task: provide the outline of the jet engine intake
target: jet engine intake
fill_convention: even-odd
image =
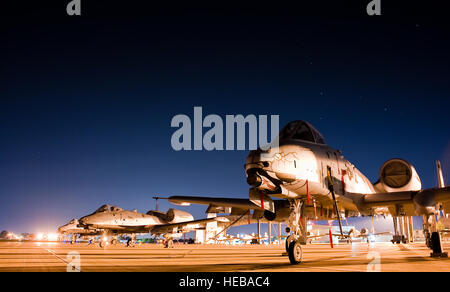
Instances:
[[[419,177],[414,167],[408,162],[402,159],[392,159],[385,162],[382,166],[379,173],[379,182],[375,186],[376,189],[381,192],[389,192],[412,191],[421,190],[421,182]]]

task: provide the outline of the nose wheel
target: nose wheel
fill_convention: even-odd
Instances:
[[[307,234],[306,217],[301,215],[304,214],[304,204],[301,200],[297,199],[290,200],[290,205],[291,213],[289,217],[288,224],[289,231],[294,232],[286,238],[286,250],[291,264],[299,264],[302,259],[302,250],[301,245],[305,245],[307,241]]]
[[[167,240],[166,239],[165,248],[173,248],[173,241],[171,238]]]
[[[297,264],[301,263],[303,254],[300,241],[296,240],[289,242],[288,254],[289,258],[291,264]]]
[[[289,247],[290,243],[294,240],[294,237],[291,235],[290,235],[286,238],[285,245],[286,252],[289,252]]]

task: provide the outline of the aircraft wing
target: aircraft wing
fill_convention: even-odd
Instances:
[[[372,207],[376,207],[390,205],[394,205],[399,203],[403,204],[408,202],[412,202],[413,197],[417,194],[417,191],[408,191],[406,192],[384,193],[377,193],[364,195],[363,202],[365,206]]]
[[[395,209],[396,205],[401,205],[407,208],[408,217],[416,214],[414,210],[423,209],[421,213],[424,213],[424,209],[433,208],[438,204],[442,205],[445,210],[450,210],[450,186],[439,188],[433,188],[417,191],[410,191],[383,193],[363,194],[353,193],[346,193],[344,196],[351,198],[356,206],[358,210],[368,210],[379,207],[388,207],[391,215]],[[243,210],[249,210],[251,209],[258,210],[262,208],[248,199],[223,198],[188,196],[172,196],[167,199],[172,203],[187,206],[191,204],[200,204],[209,205],[207,212],[224,213],[230,213],[224,208],[233,208]],[[264,202],[264,208],[267,209],[269,205],[265,198],[261,198]]]
[[[277,206],[280,206],[284,204],[285,200],[272,200],[269,196],[257,193],[250,193],[249,199],[224,198],[189,196],[172,196],[168,198],[168,201],[174,204],[185,206],[189,206],[191,204],[197,204],[210,205],[205,213],[230,213],[234,215],[242,214],[246,211],[251,210],[258,210],[262,211],[267,210],[274,212]]]
[[[152,235],[153,234],[176,233],[183,232],[187,232],[200,229],[204,229],[206,223],[213,222],[229,222],[228,218],[222,217],[215,217],[213,218],[201,219],[197,220],[181,222],[177,223],[158,225],[154,226],[151,230]]]
[[[386,231],[388,232],[382,232],[371,234],[375,236],[386,235],[392,235],[392,232]]]
[[[308,235],[307,238],[310,239],[315,239],[327,236],[329,236],[329,233],[323,233],[325,234],[312,235]],[[339,234],[332,234],[335,236],[342,236]]]
[[[409,191],[385,193],[377,193],[364,195],[358,199],[354,200],[356,204],[363,208],[382,207],[391,207],[397,205],[409,205],[418,208],[422,208],[424,209],[434,207],[438,204],[442,204],[445,209],[450,209],[450,186],[440,188],[433,188],[416,191]]]
[[[223,198],[208,197],[188,196],[172,196],[168,198],[168,201],[174,204],[185,206],[189,206],[191,203],[196,204],[211,205],[219,207],[232,207],[246,210],[251,209],[255,209],[260,208],[248,199]]]

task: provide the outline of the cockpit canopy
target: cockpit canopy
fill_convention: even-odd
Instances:
[[[321,133],[310,124],[308,122],[297,120],[298,121],[293,121],[287,124],[280,132],[279,140],[289,139],[306,141],[319,144],[326,144],[324,139]]]
[[[106,204],[104,205],[103,205],[94,212],[94,213],[107,212],[118,211],[122,211],[123,209],[119,207],[115,206],[111,206],[111,205]]]

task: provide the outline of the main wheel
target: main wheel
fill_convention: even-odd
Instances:
[[[431,248],[433,252],[433,253],[437,254],[441,254],[442,252],[442,248],[441,243],[440,236],[438,232],[432,232],[431,235]]]
[[[291,243],[290,241],[288,253],[289,259],[291,264],[298,264],[301,262],[302,258],[302,252],[301,245],[299,241],[292,241]]]
[[[134,247],[135,245],[135,240],[131,239],[133,238],[128,238],[127,243],[127,247]]]
[[[403,244],[407,244],[407,240],[405,236],[402,236],[402,242]]]
[[[428,232],[426,232],[424,233],[426,246],[430,249],[433,249],[433,246],[431,238],[431,234]]]
[[[285,245],[286,252],[289,252],[289,247],[290,241],[291,243],[293,241],[293,237],[294,236],[290,235],[286,238]]]
[[[166,243],[166,248],[173,248],[173,240],[172,239],[168,239]]]

